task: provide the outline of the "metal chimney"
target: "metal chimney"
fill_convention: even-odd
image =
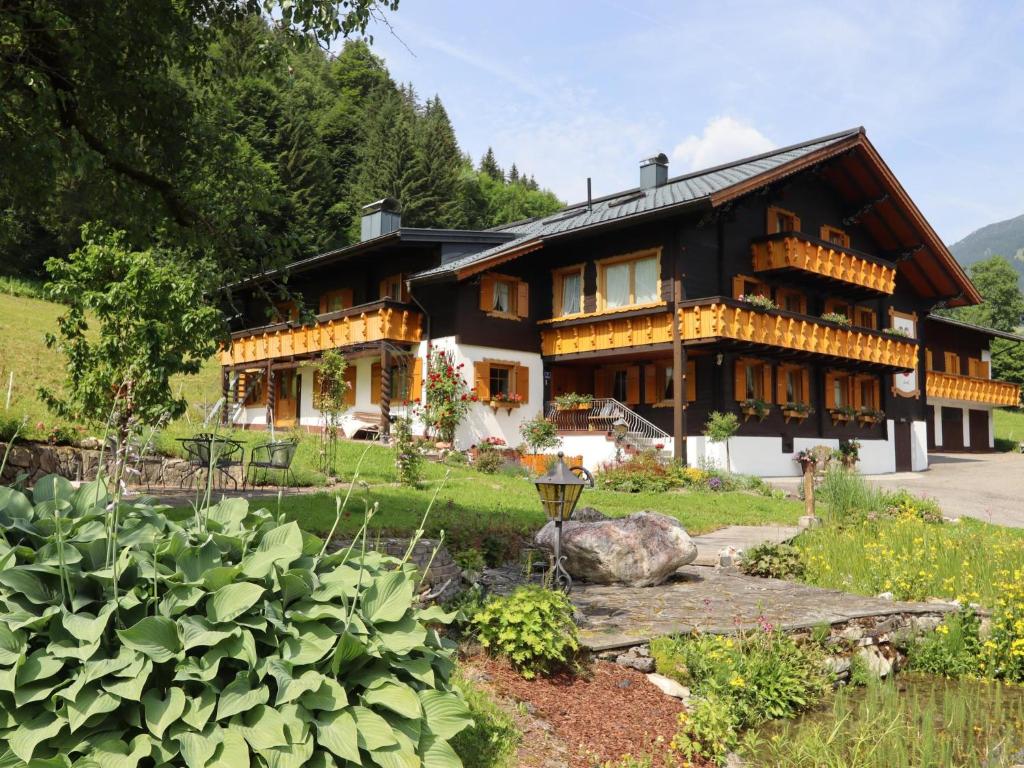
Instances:
[[[657,155],[640,162],[640,188],[646,190],[662,186],[667,182],[668,176],[668,158],[663,152]]]
[[[401,226],[400,204],[395,198],[385,198],[362,207],[360,239],[364,241],[385,235],[398,230]]]

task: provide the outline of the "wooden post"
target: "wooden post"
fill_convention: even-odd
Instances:
[[[274,414],[276,402],[276,397],[275,376],[274,371],[270,363],[267,364],[267,377],[266,382],[267,390],[266,421],[268,430],[272,431],[274,422]]]
[[[685,465],[687,461],[685,400],[687,388],[686,372],[687,368],[687,355],[682,343],[681,333],[680,304],[682,297],[682,275],[677,254],[675,262],[673,284],[673,299],[672,303],[673,315],[672,328],[673,338],[673,457],[677,463]]]
[[[233,404],[232,402],[230,380],[230,371],[226,368],[222,368],[222,404],[220,418],[220,423],[225,426],[228,424],[229,416],[228,410]],[[235,394],[237,397],[237,385]]]
[[[805,515],[810,519],[815,517],[814,479],[815,461],[802,461],[803,477],[803,483],[805,507]]]
[[[390,351],[382,344],[380,350],[381,377],[380,382],[380,432],[382,439],[390,435],[390,408],[392,393],[391,358]]]

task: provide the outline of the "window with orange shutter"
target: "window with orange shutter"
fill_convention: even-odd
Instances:
[[[800,219],[791,211],[770,205],[767,210],[767,223],[766,230],[767,234],[774,234],[800,231]]]
[[[836,227],[829,225],[823,225],[820,231],[820,239],[828,243],[845,248],[850,248],[850,239],[848,234],[844,231]]]
[[[660,361],[645,366],[645,395],[644,402],[655,407],[671,407],[674,402],[674,388],[675,380],[672,363],[665,361]],[[696,400],[696,360],[690,358],[687,362],[686,391],[686,402],[692,402]]]
[[[735,364],[735,388],[734,396],[737,401],[756,400],[770,402],[772,397],[771,385],[772,379],[772,366],[765,361],[747,358],[739,358]]]
[[[480,280],[479,308],[489,315],[509,319],[521,319],[529,316],[529,287],[527,283],[517,278],[487,273]]]

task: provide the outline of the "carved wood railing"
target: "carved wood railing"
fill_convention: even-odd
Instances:
[[[782,237],[771,237],[751,243],[753,270],[757,272],[781,269],[796,269],[865,288],[884,294],[894,293],[896,271],[894,267],[883,264],[839,246],[797,236],[789,235]]]
[[[973,402],[1001,406],[1020,406],[1020,386],[1009,382],[931,371],[927,371],[926,395],[930,398],[938,398]]]
[[[421,313],[391,302],[377,302],[319,316],[315,323],[307,325],[280,324],[233,334],[230,348],[220,350],[221,365],[230,366],[296,355],[301,355],[375,341],[386,341],[412,343],[420,341],[422,334]]]

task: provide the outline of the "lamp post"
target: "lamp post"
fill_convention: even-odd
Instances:
[[[629,425],[621,416],[611,424],[614,436],[616,448],[616,463],[622,462],[622,443],[628,431]]]
[[[588,484],[587,480],[578,476],[565,464],[563,453],[559,451],[555,465],[550,472],[536,479],[535,483],[546,514],[555,523],[556,533],[554,548],[554,585],[568,594],[573,586],[571,577],[564,567],[564,558],[561,553],[562,523],[570,518],[581,495],[583,488]]]

